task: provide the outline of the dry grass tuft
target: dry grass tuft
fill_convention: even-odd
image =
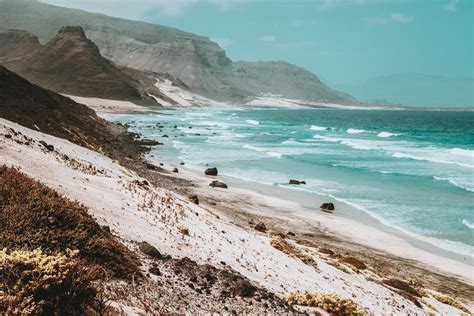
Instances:
[[[180,233],[183,235],[189,236],[189,228],[186,227],[181,225],[177,225],[177,227]]]
[[[342,297],[335,293],[311,293],[306,291],[302,293],[298,291],[292,292],[282,298],[291,305],[297,305],[322,308],[331,315],[340,316],[364,316],[369,314],[366,311],[350,299]]]
[[[32,250],[41,247],[46,253],[53,253],[64,252],[68,249],[79,250],[79,257],[91,265],[99,265],[114,276],[121,277],[129,277],[138,271],[139,262],[137,257],[113,237],[111,233],[100,227],[88,213],[87,208],[78,202],[69,200],[55,191],[15,169],[0,165],[0,248]]]
[[[438,295],[433,295],[434,298],[440,302],[444,304],[446,304],[458,309],[465,313],[470,314],[470,311],[463,305],[454,299],[448,296]]]
[[[275,237],[271,239],[270,244],[275,248],[281,251],[290,256],[295,257],[299,259],[306,264],[309,265],[313,266],[315,269],[319,271],[319,269],[316,261],[310,256],[304,253],[303,252],[292,245],[287,241],[283,239],[276,237]]]
[[[367,267],[365,263],[354,257],[350,256],[345,256],[339,259],[340,261],[341,262],[350,266],[352,269],[352,267],[356,268],[352,270],[355,270],[357,273],[359,270],[363,270],[367,269]]]
[[[0,315],[83,315],[86,308],[91,307],[95,300],[96,291],[91,282],[95,274],[95,269],[87,268],[77,257],[77,252],[68,250],[65,254],[48,255],[37,249],[30,251],[9,251],[4,249],[0,251],[0,299]]]
[[[327,262],[326,263],[344,272],[344,273],[351,274],[351,272],[346,268],[338,262],[330,259],[325,261]]]
[[[301,245],[313,248],[318,248],[318,246],[313,242],[309,240],[303,239],[299,239],[296,243]]]
[[[413,296],[420,297],[421,297],[420,293],[408,283],[397,279],[392,278],[390,279],[386,279],[382,280],[382,283],[394,288],[400,290]]]

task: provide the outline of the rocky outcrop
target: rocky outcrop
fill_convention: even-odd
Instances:
[[[327,211],[331,212],[335,210],[335,207],[333,203],[323,203],[320,207],[322,211]]]
[[[214,168],[207,168],[205,171],[205,175],[213,176],[217,176],[218,175],[218,171],[217,168],[213,167]]]
[[[33,84],[6,68],[0,65],[0,117],[34,130],[53,135],[70,141],[76,144],[95,150],[99,148],[103,151],[108,153],[117,152],[116,148],[124,148],[123,145],[135,147],[137,145],[131,135],[125,136],[125,130],[123,130],[123,144],[118,136],[121,130],[120,126],[115,126],[114,133],[109,123],[98,117],[93,110],[68,98]],[[52,146],[45,143],[44,147],[48,150],[55,150]]]
[[[260,232],[264,232],[263,233],[267,231],[267,229],[266,225],[262,222],[258,223],[254,228],[256,230]]]
[[[139,247],[140,251],[149,256],[155,259],[161,259],[163,258],[162,254],[158,251],[158,249],[147,242],[145,241],[143,241],[139,243]]]
[[[40,41],[46,42],[52,39],[58,30],[67,25],[78,25],[83,27],[87,36],[96,44],[102,55],[117,64],[131,68],[169,74],[181,80],[195,92],[215,100],[239,103],[245,103],[254,99],[262,93],[278,94],[288,98],[316,101],[344,103],[355,103],[354,98],[331,89],[322,83],[317,76],[302,68],[283,62],[232,62],[220,46],[206,37],[186,32],[173,28],[115,18],[72,9],[62,8],[31,1],[9,1],[0,3],[0,29],[24,29],[38,36]]]
[[[214,181],[212,181],[209,185],[209,186],[217,188],[228,188],[228,186],[224,183],[220,181],[216,180]]]
[[[60,29],[57,35],[43,46],[36,36],[24,31],[10,31],[0,34],[0,63],[34,83],[59,93],[87,97],[94,97],[108,99],[132,101],[141,104],[157,105],[155,100],[146,94],[151,93],[161,97],[158,89],[154,87],[155,79],[158,75],[120,67],[103,57],[95,44],[87,38],[81,26],[67,26]]]
[[[289,179],[289,184],[292,185],[299,185],[304,184],[305,186],[306,182],[304,181],[303,181],[291,179],[290,181]]]
[[[191,201],[193,203],[198,205],[199,203],[199,199],[197,195],[193,194],[194,195],[190,195],[188,198],[190,202]]]

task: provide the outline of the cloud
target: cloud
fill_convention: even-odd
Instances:
[[[277,40],[276,36],[272,35],[267,35],[262,37],[261,36],[260,40],[267,43],[273,43],[277,42]]]
[[[292,41],[288,42],[278,42],[274,45],[278,48],[281,49],[290,49],[292,50],[310,48],[308,47],[312,47],[316,44],[312,41]]]
[[[409,16],[398,13],[392,13],[390,17],[393,22],[395,22],[403,24],[411,23],[414,19],[414,17],[413,16]]]
[[[443,9],[450,12],[455,12],[459,9],[458,8],[457,6],[459,1],[457,0],[451,0],[443,6]]]
[[[234,44],[235,42],[236,41],[230,38],[211,38],[211,41],[213,41],[219,44],[220,47],[225,48],[226,48]]]
[[[235,6],[253,1],[254,0],[134,0],[136,1],[123,0],[43,0],[39,1],[60,6],[70,7],[75,8],[112,15],[128,18],[138,18],[144,14],[154,11],[158,11],[160,15],[171,16],[178,16],[183,14],[189,8],[200,3],[209,4],[214,6],[222,10],[229,10]]]
[[[290,24],[293,28],[299,28],[303,26],[304,25],[304,21],[296,19],[297,20],[292,20]]]
[[[406,24],[410,23],[414,21],[414,16],[405,15],[400,13],[393,13],[387,16],[379,16],[363,18],[363,19],[366,23],[380,25],[385,25],[394,23],[401,24]]]

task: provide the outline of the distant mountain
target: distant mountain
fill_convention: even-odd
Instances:
[[[435,76],[419,74],[405,73],[378,77],[370,79],[360,84],[340,86],[362,101],[373,103],[377,100],[384,100],[388,103],[410,106],[441,107],[474,107],[474,78],[450,78],[442,76]]]
[[[179,30],[174,28],[110,17],[100,14],[89,13],[84,11],[53,6],[33,1],[0,0],[0,31],[11,29],[21,29],[35,34],[43,44],[52,39],[63,26],[78,25],[83,27],[88,38],[96,44],[102,55],[119,65],[137,69],[162,73],[168,73],[172,76],[180,79],[196,93],[218,101],[245,103],[262,94],[269,93],[281,95],[287,98],[353,104],[357,101],[350,96],[331,89],[325,85],[313,74],[299,67],[283,62],[240,62],[234,63],[226,55],[224,50],[208,38]]]
[[[151,104],[156,102],[146,94],[147,86],[153,91],[154,82],[143,83],[145,75],[134,74],[135,71],[118,67],[113,63],[100,55],[99,50],[95,44],[86,37],[82,27],[62,27],[58,34],[43,46],[37,37],[25,31],[11,31],[0,34],[0,63],[6,66],[32,82],[60,93],[88,97],[94,97],[133,101],[140,103],[147,102]]]

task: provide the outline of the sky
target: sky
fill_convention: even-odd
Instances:
[[[308,69],[330,84],[338,86],[345,86],[362,82],[370,78],[402,73],[411,73],[444,76],[450,78],[473,77],[473,33],[474,23],[473,0],[267,0],[72,0],[43,0],[49,3],[169,26],[207,36],[221,45],[232,60],[284,60]]]

